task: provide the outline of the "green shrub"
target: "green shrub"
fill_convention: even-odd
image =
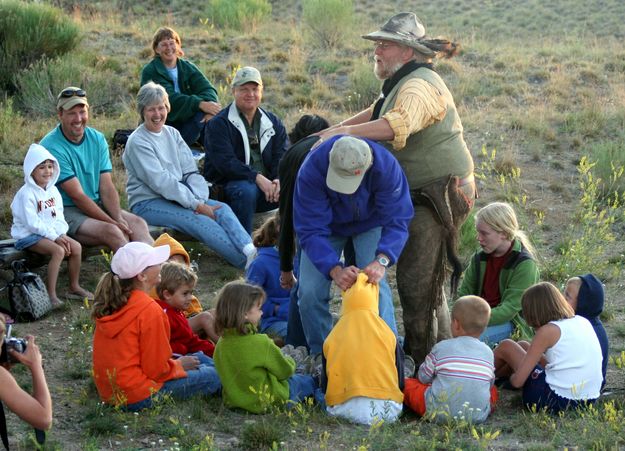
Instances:
[[[620,176],[625,166],[625,139],[621,138],[620,140],[612,141],[603,141],[593,145],[589,149],[590,159],[596,162],[594,169],[596,176],[600,178],[601,192],[602,196],[606,197],[615,192],[621,194],[625,193],[625,181],[624,177]]]
[[[207,13],[214,24],[222,28],[233,28],[238,30],[247,29],[253,29],[265,20],[271,15],[272,9],[271,4],[266,0],[210,0],[208,6]]]
[[[13,78],[16,73],[44,57],[52,58],[70,51],[76,47],[81,37],[78,26],[62,14],[60,10],[40,3],[27,3],[19,1],[0,1],[0,62],[0,89],[11,91],[15,89]]]
[[[355,65],[354,69],[349,76],[349,87],[345,101],[345,108],[351,112],[356,112],[368,107],[373,103],[378,96],[380,91],[380,81],[374,76],[373,67],[369,59],[364,59]]]
[[[48,117],[56,114],[56,95],[65,87],[69,85],[81,87],[86,90],[90,106],[90,110],[96,114],[103,113],[119,113],[124,107],[124,102],[130,101],[131,96],[120,82],[114,71],[108,70],[95,60],[87,56],[79,57],[67,55],[53,60],[42,60],[34,64],[16,77],[16,84],[19,88],[19,100],[21,108],[38,116]]]
[[[354,10],[352,0],[307,0],[303,2],[303,11],[302,20],[306,27],[312,32],[312,36],[315,42],[321,44],[323,47],[332,48],[345,41],[346,37],[350,34],[354,21]]]

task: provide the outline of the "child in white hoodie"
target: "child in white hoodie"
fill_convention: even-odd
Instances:
[[[56,285],[61,262],[67,257],[70,282],[69,290],[67,297],[71,299],[93,298],[93,294],[79,286],[79,276],[81,261],[81,244],[67,236],[68,225],[64,218],[62,198],[55,185],[60,173],[58,162],[44,147],[38,144],[31,144],[23,163],[25,183],[16,194],[11,205],[13,220],[11,235],[16,240],[15,247],[19,250],[25,249],[41,254],[51,256],[48,264],[47,287],[51,302],[55,307],[62,304],[56,294]]]

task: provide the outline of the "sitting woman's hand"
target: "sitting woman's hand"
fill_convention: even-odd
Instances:
[[[195,214],[202,214],[207,216],[214,220],[216,219],[215,215],[215,211],[222,207],[220,205],[210,206],[206,204],[202,203],[201,202],[195,210]]]
[[[184,355],[186,356],[182,356],[178,359],[181,363],[185,371],[190,370],[194,370],[198,368],[199,364],[200,363],[198,358],[194,356],[190,355]]]

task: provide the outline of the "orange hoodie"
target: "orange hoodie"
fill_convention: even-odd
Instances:
[[[143,400],[159,390],[165,381],[185,377],[186,373],[179,361],[171,359],[172,351],[169,343],[170,333],[168,319],[160,306],[143,291],[133,289],[126,305],[113,314],[97,319],[93,342],[93,370],[95,383],[101,399],[105,402],[116,405],[132,404]]]
[[[181,255],[185,260],[187,266],[190,266],[190,259],[189,255],[183,246],[176,240],[167,233],[163,233],[155,240],[153,245],[154,247],[161,246],[166,244],[170,246],[170,258],[175,255]],[[187,318],[191,316],[202,312],[203,308],[197,297],[193,296],[190,306],[184,311],[185,315]],[[155,287],[150,294],[154,299],[160,299],[156,291]]]

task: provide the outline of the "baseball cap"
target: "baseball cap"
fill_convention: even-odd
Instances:
[[[72,108],[77,105],[82,104],[88,107],[89,106],[86,95],[86,91],[81,88],[71,86],[66,88],[65,88],[58,94],[57,99],[57,110],[60,109],[68,110]]]
[[[121,279],[129,279],[133,278],[149,267],[163,263],[168,260],[170,253],[170,249],[169,245],[154,247],[142,242],[130,242],[117,250],[111,261],[111,271]]]
[[[232,87],[239,86],[251,82],[257,83],[258,85],[262,86],[263,84],[260,73],[257,69],[253,67],[248,66],[242,68],[237,71],[233,79],[232,83]]]
[[[326,183],[329,188],[337,192],[345,194],[353,194],[358,188],[363,179],[366,172],[372,164],[373,157],[371,149],[365,141],[351,136],[344,136],[335,141],[329,155],[329,165],[326,179]]]

